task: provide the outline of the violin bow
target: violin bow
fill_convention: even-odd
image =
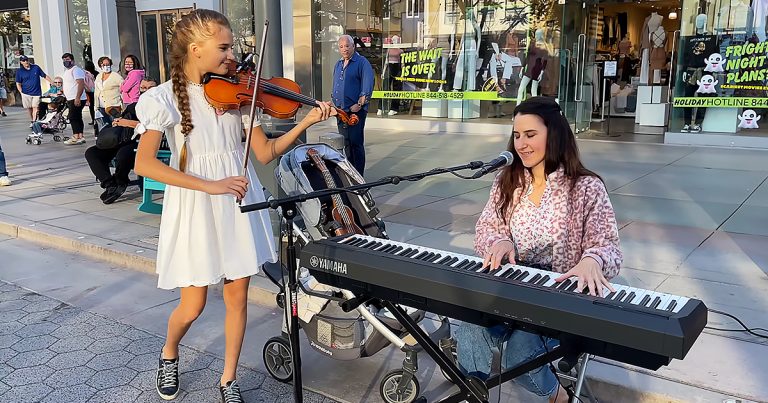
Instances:
[[[247,177],[247,169],[249,162],[249,157],[251,149],[250,145],[252,136],[252,132],[256,115],[256,106],[257,92],[259,87],[265,51],[266,39],[269,25],[269,21],[265,20],[263,31],[258,63],[256,68],[255,81],[250,111],[249,127],[246,133],[246,141],[245,145],[243,167],[242,176]],[[242,205],[242,198],[237,202]],[[248,81],[250,85],[250,76]]]

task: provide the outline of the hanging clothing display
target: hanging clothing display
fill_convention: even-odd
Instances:
[[[541,74],[547,66],[548,52],[543,48],[538,47],[534,42],[529,49],[526,58],[526,67],[524,75],[535,81],[538,81]]]
[[[766,41],[766,20],[768,17],[768,0],[753,0],[752,7],[754,14],[754,32],[758,37],[761,42]]]
[[[663,26],[659,26],[656,31],[651,33],[651,45],[652,45],[649,58],[650,58],[650,70],[661,70],[666,68],[667,61],[666,50],[666,40],[667,42],[666,33]]]

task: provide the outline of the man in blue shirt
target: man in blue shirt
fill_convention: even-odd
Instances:
[[[369,102],[372,94],[374,83],[374,73],[370,62],[355,51],[354,39],[348,35],[342,35],[338,41],[338,47],[342,58],[335,65],[333,75],[332,101],[335,106],[347,112],[351,112],[359,117],[359,121],[355,126],[344,127],[343,123],[339,121],[339,133],[345,137],[345,148],[347,157],[352,166],[362,175],[365,167],[364,128]]]
[[[39,66],[31,63],[26,55],[21,55],[19,59],[21,67],[17,70],[15,79],[17,88],[21,95],[23,107],[28,110],[30,121],[34,122],[38,113],[38,107],[42,91],[40,83],[40,78],[46,79],[51,85],[53,82],[42,70]]]

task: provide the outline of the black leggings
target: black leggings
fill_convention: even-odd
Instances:
[[[67,101],[69,112],[68,118],[70,122],[72,128],[73,134],[83,134],[84,124],[82,117],[82,111],[84,106],[85,100],[80,101],[80,106],[76,106],[73,99]]]

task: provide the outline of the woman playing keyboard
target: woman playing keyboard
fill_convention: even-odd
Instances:
[[[490,199],[483,211],[476,226],[475,252],[484,258],[484,265],[496,270],[504,262],[547,268],[562,274],[556,281],[562,281],[574,277],[578,282],[577,291],[586,291],[592,295],[602,295],[605,289],[613,291],[608,280],[618,274],[622,260],[615,215],[602,179],[582,165],[574,135],[558,104],[552,98],[534,97],[516,106],[514,113],[514,130],[507,149],[515,156],[514,162],[497,176],[491,188]],[[487,328],[471,324],[463,324],[456,332],[458,361],[463,371],[486,380],[491,372],[492,350],[506,342],[501,359],[502,372],[556,347],[557,341],[518,329],[501,326]],[[568,402],[568,396],[548,366],[543,366],[514,379],[518,384],[545,401]]]

